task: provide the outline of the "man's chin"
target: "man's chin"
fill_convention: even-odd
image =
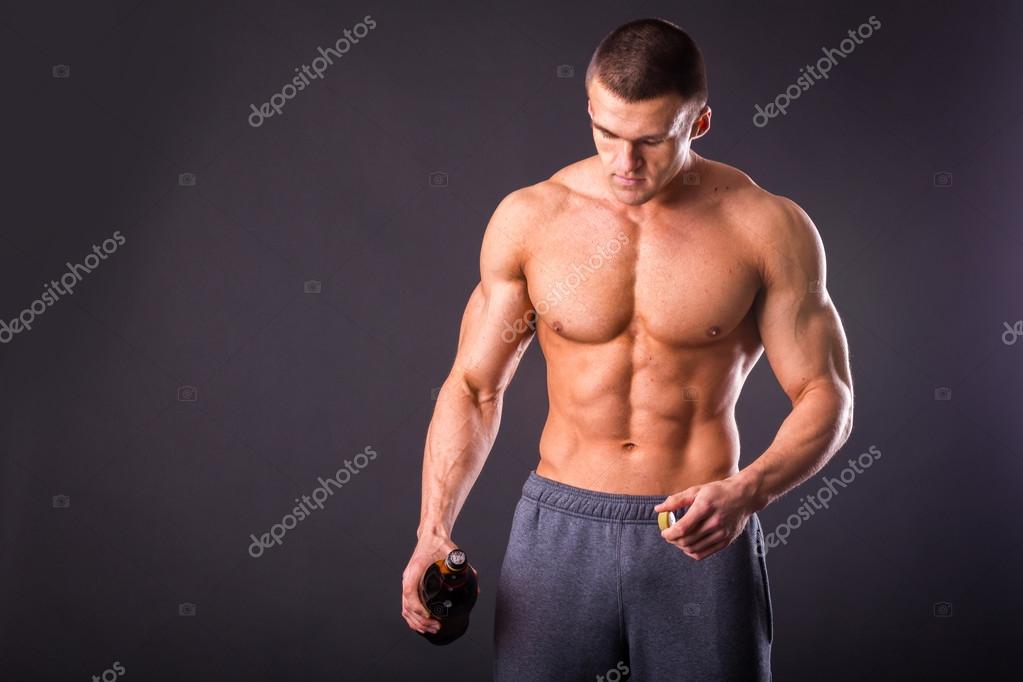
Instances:
[[[629,205],[639,205],[647,202],[653,195],[649,190],[630,190],[626,188],[617,187],[612,184],[611,188],[614,195],[620,202]]]

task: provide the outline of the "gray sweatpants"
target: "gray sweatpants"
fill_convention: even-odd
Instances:
[[[515,510],[509,541],[498,579],[496,600],[494,678],[497,682],[574,681],[695,682],[771,680],[770,653],[773,631],[770,594],[765,557],[754,548],[763,546],[763,533],[757,514],[752,515],[743,532],[728,547],[698,562],[661,537],[653,507],[666,496],[628,495],[597,492],[571,486],[537,475],[531,471]]]

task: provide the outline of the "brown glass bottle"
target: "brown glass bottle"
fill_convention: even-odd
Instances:
[[[446,645],[458,638],[467,630],[469,622],[469,614],[476,602],[479,594],[478,573],[468,562],[464,551],[455,548],[446,557],[430,565],[421,579],[419,590],[420,598],[432,615],[440,621],[440,628],[437,633],[420,633],[433,644]]]

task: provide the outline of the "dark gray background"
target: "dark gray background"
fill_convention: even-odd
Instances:
[[[1023,343],[1003,343],[1004,324],[1023,318],[1020,281],[1021,9],[1008,3],[671,3],[667,2],[501,3],[133,2],[6,3],[0,14],[4,198],[0,260],[0,318],[11,320],[60,275],[118,229],[127,243],[0,350],[0,679],[90,679],[120,661],[127,680],[489,679],[495,580],[522,481],[534,465],[546,407],[543,360],[534,343],[506,397],[501,434],[454,530],[483,580],[470,634],[449,648],[434,648],[408,629],[400,615],[400,575],[416,540],[423,442],[437,388],[451,366],[464,301],[476,282],[482,229],[501,197],[593,152],[581,78],[599,38],[627,19],[659,15],[683,25],[701,45],[708,67],[714,127],[695,150],[748,172],[764,189],[795,199],[816,222],[827,250],[829,287],[849,335],[857,405],[854,436],[821,475],[760,513],[767,532],[786,520],[807,494],[873,444],[884,456],[768,555],[776,627],[776,680],[952,679],[1005,677],[1021,633],[1019,568],[1023,545],[1015,500],[1021,469],[1019,410]],[[789,405],[762,358],[738,403],[744,466],[770,442]],[[380,454],[348,485],[257,560],[248,555],[249,534],[263,532],[367,444]],[[368,13],[378,27],[260,128],[247,124],[249,112]],[[883,26],[766,128],[752,126],[753,105],[765,104],[872,14]],[[178,401],[179,386],[195,386],[197,401]],[[447,173],[447,186],[430,187],[431,172]],[[304,293],[305,280],[322,281],[321,294]],[[179,186],[179,173],[195,173],[196,186]],[[950,387],[952,400],[934,400],[937,387]],[[555,77],[562,64],[574,66],[574,78]],[[69,65],[69,78],[53,78],[56,64]],[[195,604],[195,616],[178,615],[181,603]]]

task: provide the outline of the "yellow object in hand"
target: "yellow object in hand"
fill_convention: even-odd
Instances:
[[[659,527],[662,531],[673,525],[676,521],[676,517],[673,511],[663,511],[658,514],[658,523]]]

